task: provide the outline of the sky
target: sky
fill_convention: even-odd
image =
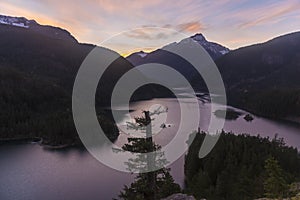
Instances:
[[[133,52],[142,50],[147,51],[151,51],[170,43],[175,42],[198,33],[204,34],[207,39],[221,44],[231,49],[235,49],[240,47],[262,42],[266,41],[277,36],[296,31],[300,31],[300,0],[191,0],[96,0],[1,0],[0,5],[0,14],[14,16],[22,16],[27,18],[36,20],[39,24],[58,26],[67,30],[76,37],[78,41],[85,43],[91,43],[110,48],[118,52],[123,55],[127,55]]]

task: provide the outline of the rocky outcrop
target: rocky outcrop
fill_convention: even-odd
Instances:
[[[166,198],[162,199],[163,200],[197,200],[192,196],[188,196],[187,194],[177,193],[178,194],[174,194]]]

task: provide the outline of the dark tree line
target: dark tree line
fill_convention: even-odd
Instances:
[[[261,115],[272,117],[284,117],[288,115],[299,115],[300,101],[300,90],[299,67],[300,59],[299,55],[300,49],[300,32],[293,33],[278,37],[264,43],[249,46],[233,50],[216,61],[218,67],[223,78],[226,89],[229,104],[248,110]]]
[[[52,27],[43,27],[43,32],[11,26],[4,25],[0,25],[0,135],[0,139],[38,137],[42,137],[45,143],[54,145],[80,143],[73,123],[71,110],[72,106],[72,93],[73,85],[78,69],[88,53],[96,46],[87,44],[80,44],[70,35],[66,32],[62,35],[54,35],[53,32],[62,32],[58,28]],[[116,139],[118,135],[116,128],[112,119],[112,114],[109,110],[104,111],[102,107],[109,107],[111,98],[112,91],[119,78],[133,67],[125,58],[119,56],[109,67],[104,73],[99,82],[99,86],[96,95],[96,109],[99,116],[99,122],[106,131],[108,137],[112,140]],[[149,85],[139,90],[140,92],[132,96],[132,100],[151,98],[154,93],[160,95],[164,94],[167,90],[163,88]],[[142,74],[139,78],[143,79]]]
[[[50,145],[73,144],[81,144],[77,134],[72,117],[71,107],[72,103],[72,89],[76,74],[79,67],[86,55],[90,52],[93,47],[92,45],[79,44],[70,37],[64,39],[52,37],[48,37],[47,34],[41,34],[32,30],[9,26],[1,25],[0,34],[0,51],[0,140],[14,139],[33,138],[37,137],[42,138],[44,143]],[[118,135],[118,131],[109,116],[105,117],[105,113],[98,109],[99,121],[103,128],[107,130],[107,135],[111,140],[115,140]],[[107,94],[97,96],[97,108],[105,104]],[[49,27],[50,35],[52,29],[56,31],[54,27]],[[102,81],[108,81],[108,77]]]
[[[229,95],[230,101],[236,106],[250,111],[257,114],[268,117],[277,118],[281,118],[293,116],[295,117],[299,117],[300,109],[300,89],[280,88],[282,89],[275,89],[259,91],[259,90],[243,93],[233,92],[236,94]]]
[[[283,140],[276,137],[270,141],[269,138],[263,138],[259,136],[239,135],[234,135],[230,133],[222,132],[219,141],[207,157],[200,159],[198,157],[199,150],[206,133],[197,133],[189,149],[185,162],[186,192],[193,194],[198,199],[202,198],[213,199],[252,199],[266,196],[267,190],[266,185],[266,180],[272,176],[271,167],[266,168],[266,161],[271,157],[279,163],[274,169],[280,171],[282,177],[284,177],[284,181],[279,184],[286,185],[299,181],[300,175],[300,157],[296,148],[289,147],[285,146]],[[282,193],[285,195],[290,195],[286,190]],[[275,168],[282,168],[282,171]]]

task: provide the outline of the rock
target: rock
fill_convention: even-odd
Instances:
[[[174,194],[166,198],[162,199],[163,200],[196,200],[193,196],[189,196],[186,194],[176,193],[178,194]]]
[[[252,121],[254,119],[253,116],[249,115],[251,114],[246,114],[248,115],[245,115],[244,119],[248,122]]]

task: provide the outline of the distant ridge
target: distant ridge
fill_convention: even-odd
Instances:
[[[212,58],[214,60],[215,60],[226,54],[230,51],[230,49],[221,45],[220,44],[208,41],[206,39],[203,34],[199,33],[198,33],[188,38],[192,38],[194,40],[204,48],[209,54]],[[140,51],[141,52],[137,52],[133,53],[126,58],[133,63],[141,62],[137,59],[144,58],[149,54],[153,53],[154,52],[147,53]],[[175,42],[171,43],[161,48],[162,49],[166,48],[168,46],[179,45],[187,39],[187,38],[177,43],[178,42]]]
[[[42,25],[38,24],[35,20],[29,20],[23,17],[14,17],[10,16],[0,15],[0,25],[11,26],[23,28],[31,30],[55,39],[66,40],[77,42],[77,41],[74,36],[72,36],[70,32],[61,28],[47,25]]]
[[[216,63],[221,73],[226,86],[229,103],[262,115],[283,118],[291,115],[295,117],[300,115],[300,32],[294,32],[274,38],[266,42],[241,48],[231,51],[216,61]]]

